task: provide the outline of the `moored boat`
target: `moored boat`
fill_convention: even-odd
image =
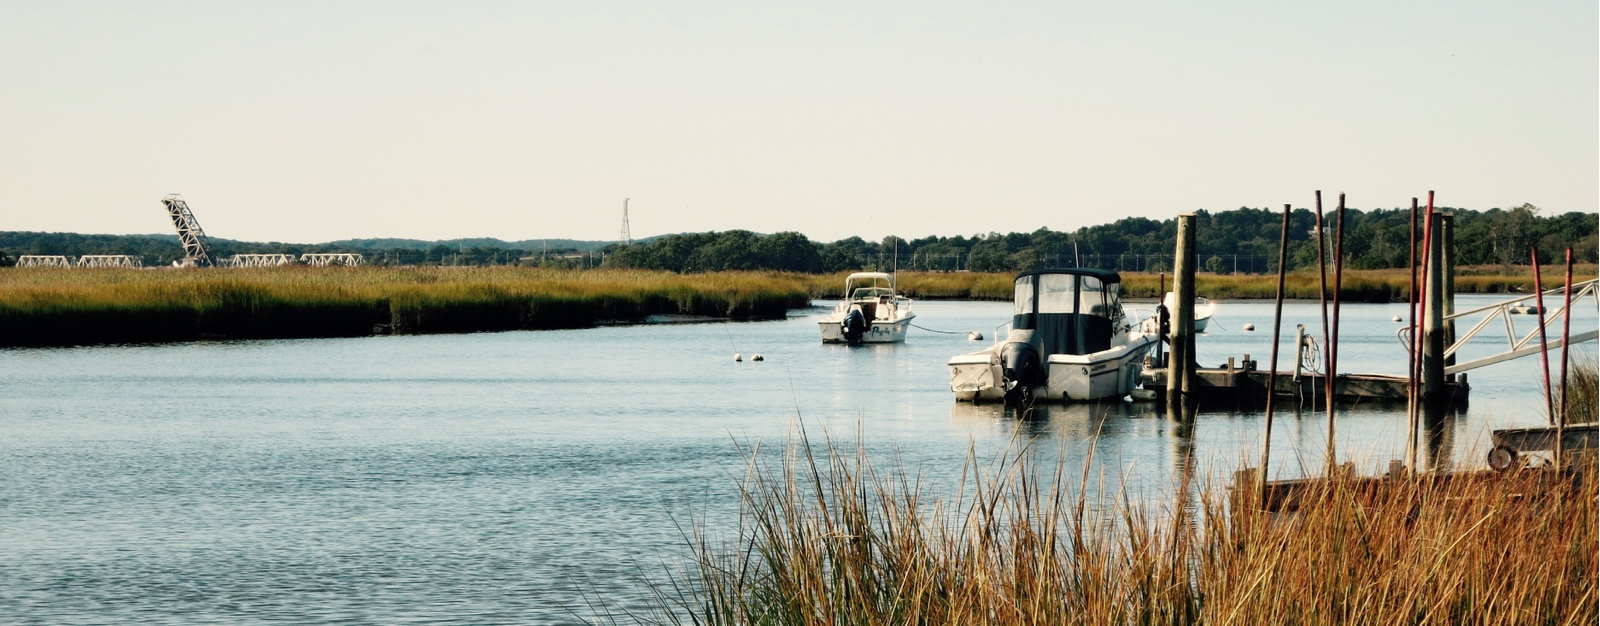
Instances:
[[[1008,330],[988,349],[950,358],[951,387],[958,400],[1081,401],[1124,397],[1138,386],[1143,357],[1158,340],[1153,321],[1134,320],[1124,311],[1120,298],[1120,274],[1107,270],[1075,268],[1022,272],[1014,281],[1014,314]]]
[[[894,275],[878,272],[851,273],[846,279],[844,298],[829,315],[818,323],[823,343],[902,343],[915,313],[911,311],[912,301],[896,292]]]
[[[1196,296],[1194,306],[1194,332],[1205,332],[1210,320],[1218,308],[1217,304],[1205,298]],[[1167,292],[1163,299],[1162,304],[1168,311],[1170,316],[1175,309],[1176,299],[1174,292]]]

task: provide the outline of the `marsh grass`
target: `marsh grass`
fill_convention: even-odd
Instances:
[[[864,455],[827,444],[819,458],[802,438],[774,465],[751,453],[736,537],[716,538],[700,527],[693,535],[694,561],[663,596],[679,603],[665,621],[704,624],[1592,624],[1597,620],[1595,476],[1531,471],[1434,479],[1362,480],[1349,475],[1314,484],[1301,493],[1295,513],[1269,513],[1212,482],[1181,478],[1168,502],[1193,503],[1158,509],[1132,502],[1125,493],[1092,496],[1088,472],[1038,466],[1027,453],[1014,453],[986,468],[969,456],[959,487],[942,493],[902,467],[880,472]]]
[[[35,268],[0,270],[0,345],[67,345],[93,343],[177,341],[206,337],[254,338],[359,336],[375,332],[424,333],[583,327],[604,320],[635,320],[654,314],[681,314],[741,319],[782,317],[788,309],[807,305],[806,284],[796,276],[774,273],[739,273],[684,275],[661,272],[606,270],[577,271],[522,268],[326,268],[284,267],[272,268],[188,270],[93,270]]]
[[[1572,424],[1593,423],[1600,419],[1596,415],[1600,410],[1600,366],[1593,357],[1579,356],[1569,363],[1568,378],[1566,388],[1558,390],[1558,394],[1566,395],[1567,422]]]
[[[1014,273],[948,272],[900,272],[897,278],[901,291],[913,299],[990,300],[1010,300]],[[1341,296],[1346,302],[1387,302],[1404,301],[1409,291],[1409,269],[1391,270],[1346,270]],[[1524,268],[1507,269],[1496,266],[1459,268],[1455,282],[1457,293],[1530,293],[1533,288],[1531,270]],[[1276,294],[1276,277],[1272,275],[1224,274],[1199,273],[1196,278],[1198,295],[1216,299],[1272,299]],[[1160,274],[1123,272],[1122,295],[1135,298],[1157,298],[1162,295]],[[1314,299],[1318,298],[1319,278],[1315,272],[1297,271],[1286,276],[1286,297],[1293,299]],[[806,277],[811,297],[835,299],[840,297],[846,273]],[[1562,284],[1561,267],[1542,272],[1545,284]],[[1595,265],[1577,267],[1575,280],[1586,280],[1595,276]],[[1165,276],[1166,290],[1173,288],[1171,274]]]

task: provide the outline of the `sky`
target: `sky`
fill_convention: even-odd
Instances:
[[[1548,214],[1596,210],[1600,197],[1600,19],[1596,1],[1444,2],[1008,2],[594,2],[0,2],[0,230],[171,233],[160,198],[181,192],[210,236],[241,240],[311,242],[367,237],[615,240],[628,197],[633,236],[714,230],[798,231],[816,240],[1074,229],[1132,216],[1160,219],[1203,208],[1311,206],[1313,190],[1348,194],[1352,208],[1396,207],[1436,189],[1439,205],[1478,209],[1533,203]]]

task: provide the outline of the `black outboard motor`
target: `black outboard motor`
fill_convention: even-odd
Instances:
[[[1007,402],[1021,401],[1025,403],[1031,399],[1031,387],[1043,384],[1045,374],[1037,351],[1030,343],[1013,341],[1006,344],[1001,348],[999,357],[1006,389]]]
[[[865,332],[867,331],[868,327],[865,317],[859,309],[851,309],[841,323],[841,334],[848,343],[860,343]]]

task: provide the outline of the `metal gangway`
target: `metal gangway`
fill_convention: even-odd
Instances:
[[[1538,320],[1538,299],[1541,294],[1535,293],[1513,299],[1444,316],[1446,327],[1453,327],[1456,320],[1483,315],[1482,319],[1447,346],[1444,355],[1446,359],[1453,357],[1469,342],[1481,336],[1498,319],[1505,332],[1506,348],[1501,352],[1468,361],[1445,365],[1444,372],[1448,376],[1518,358],[1541,353],[1538,323],[1524,333],[1517,329],[1513,316],[1535,314],[1533,319]],[[1564,346],[1561,331],[1569,311],[1565,303],[1565,286],[1546,290],[1542,294],[1548,309],[1544,314],[1545,346],[1552,350]],[[1596,311],[1600,311],[1600,278],[1572,284],[1572,308],[1576,309],[1586,299],[1592,302]],[[1574,344],[1595,340],[1600,334],[1600,330],[1588,329],[1570,335],[1569,343]],[[1398,334],[1409,352],[1411,344],[1410,328],[1402,328]],[[1551,304],[1555,306],[1553,312],[1548,310]]]

